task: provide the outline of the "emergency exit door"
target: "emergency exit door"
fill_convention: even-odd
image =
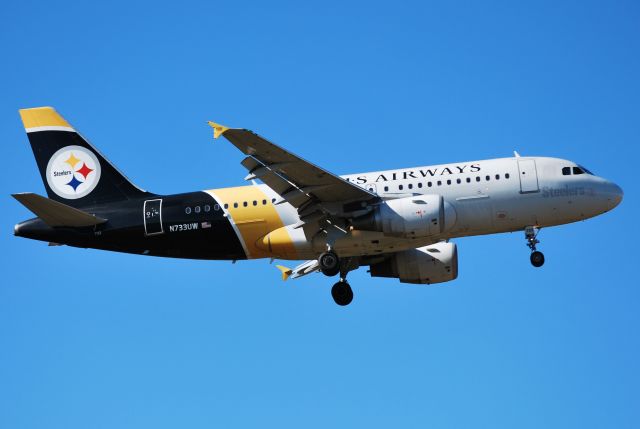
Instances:
[[[144,202],[143,213],[144,225],[145,231],[145,235],[150,235],[159,234],[163,233],[162,218],[162,199],[155,199],[151,200],[147,200]]]
[[[537,174],[535,160],[531,159],[523,159],[525,160],[518,159],[519,176],[520,178],[521,193],[539,192],[539,190]]]

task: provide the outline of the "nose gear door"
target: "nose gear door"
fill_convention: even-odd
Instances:
[[[154,199],[152,200],[145,200],[143,208],[143,215],[145,234],[147,236],[152,235],[159,234],[163,233],[162,218],[162,199]]]
[[[538,192],[539,190],[536,166],[535,160],[531,159],[518,159],[519,176],[520,178],[521,193],[525,193]]]

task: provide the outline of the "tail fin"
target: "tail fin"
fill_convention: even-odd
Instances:
[[[20,114],[49,198],[73,207],[85,207],[107,202],[120,201],[142,197],[148,194],[134,185],[73,128],[70,124],[51,107],[20,109]]]

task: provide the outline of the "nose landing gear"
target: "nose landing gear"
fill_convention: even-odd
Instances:
[[[535,267],[540,267],[545,263],[545,258],[542,252],[536,250],[536,245],[540,243],[540,241],[536,239],[540,229],[534,226],[527,226],[525,229],[525,237],[527,241],[527,245],[531,250],[530,260],[531,264]]]

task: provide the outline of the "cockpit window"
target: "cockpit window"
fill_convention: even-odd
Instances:
[[[579,168],[583,170],[584,173],[591,175],[593,175],[593,173],[589,170],[586,168],[582,166],[579,166]]]
[[[587,174],[592,175],[594,174],[587,169],[581,166],[575,166],[573,167],[563,167],[562,170],[562,174],[565,175],[576,175]]]

